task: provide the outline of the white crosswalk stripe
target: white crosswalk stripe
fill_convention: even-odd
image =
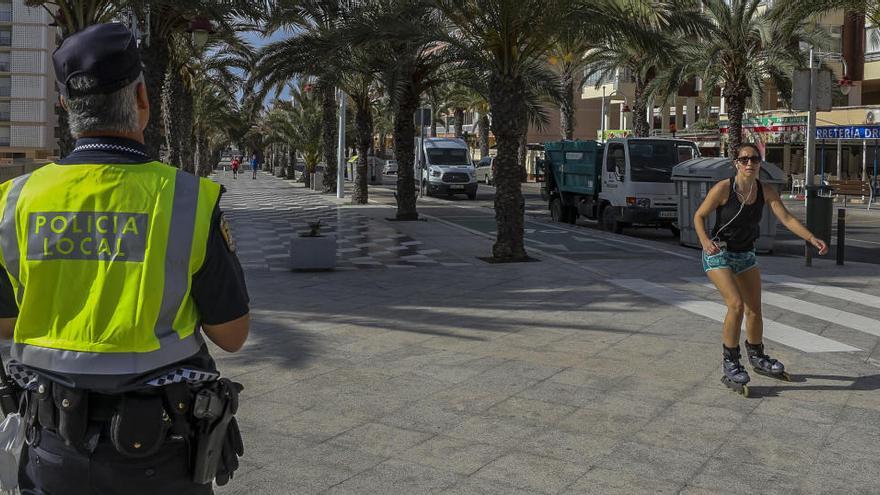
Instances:
[[[853,302],[873,308],[880,308],[880,296],[876,296],[853,290],[829,285],[818,285],[806,280],[794,277],[783,275],[762,275],[762,279],[771,282],[816,293],[821,295]]]
[[[849,312],[802,300],[770,291],[764,289],[761,295],[763,303],[782,308],[801,314],[880,337],[880,321]],[[682,280],[714,288],[714,285],[702,277],[687,277]]]
[[[607,281],[618,286],[719,322],[723,322],[726,312],[726,306],[713,302],[706,301],[690,294],[665,287],[655,283],[640,279],[612,279]],[[765,319],[764,328],[764,337],[768,339],[805,352],[851,352],[861,350],[855,347],[790,326],[770,320]]]

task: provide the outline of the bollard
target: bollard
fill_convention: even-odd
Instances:
[[[845,258],[845,223],[846,209],[838,209],[837,249],[836,258],[836,265],[843,265]]]

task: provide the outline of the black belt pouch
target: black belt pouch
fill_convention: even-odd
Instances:
[[[84,439],[88,424],[88,401],[89,393],[85,390],[66,387],[56,383],[52,386],[52,394],[57,412],[57,421],[56,428],[58,433],[65,441],[69,445],[80,448]],[[43,408],[41,403],[39,410],[41,423],[43,419]]]
[[[148,456],[158,451],[165,441],[171,422],[165,410],[162,397],[152,396],[124,395],[121,400],[111,421],[111,441],[119,453],[127,457],[136,458]]]

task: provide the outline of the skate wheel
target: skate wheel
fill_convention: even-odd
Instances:
[[[749,396],[749,390],[748,386],[744,385],[743,384],[742,390],[742,394],[744,398],[748,398]]]

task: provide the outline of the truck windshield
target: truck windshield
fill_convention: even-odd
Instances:
[[[629,149],[631,172],[631,181],[636,182],[645,182],[672,183],[671,174],[672,168],[681,161],[681,154],[677,148],[678,143],[671,141],[657,141],[637,141],[629,143]]]
[[[427,150],[427,156],[428,162],[432,165],[455,165],[466,166],[470,163],[467,158],[467,150],[458,148],[431,148]]]

